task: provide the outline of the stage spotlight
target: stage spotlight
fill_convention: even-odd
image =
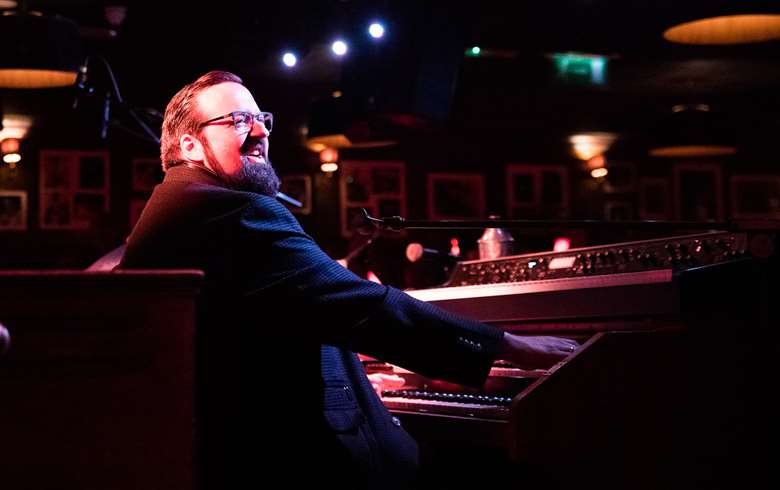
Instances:
[[[385,30],[382,24],[375,22],[369,26],[369,33],[373,38],[378,39],[384,37]]]
[[[296,66],[298,60],[297,59],[296,55],[290,52],[286,52],[283,56],[282,58],[282,62],[283,62],[285,66],[290,67],[290,68]]]
[[[331,48],[334,53],[339,56],[342,56],[346,54],[348,50],[348,46],[345,42],[341,40],[336,40],[338,41],[333,42]]]

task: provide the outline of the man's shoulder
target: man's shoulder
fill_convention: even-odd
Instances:
[[[205,223],[223,217],[239,214],[250,205],[251,198],[243,193],[233,191],[218,186],[201,183],[177,181],[166,181],[155,188],[145,207],[138,224],[145,228],[155,229],[172,227],[189,226],[199,223]]]
[[[218,203],[232,204],[236,206],[244,206],[251,202],[253,197],[251,193],[236,191],[220,186],[207,183],[197,182],[175,181],[166,181],[159,185],[155,190],[152,197],[164,200],[175,200],[181,205],[191,205],[201,203],[212,205]]]
[[[207,183],[172,181],[164,183],[157,187],[150,201],[150,206],[159,210],[164,209],[167,215],[172,209],[175,215],[196,215],[207,221],[211,219],[238,216],[252,221],[257,220],[269,221],[286,224],[297,227],[297,221],[285,207],[273,197],[252,192],[235,190]]]

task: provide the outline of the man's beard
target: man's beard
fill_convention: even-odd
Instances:
[[[275,171],[269,159],[262,163],[256,163],[250,162],[247,156],[241,156],[241,169],[234,175],[227,175],[219,164],[208,142],[204,140],[204,150],[206,158],[214,170],[220,177],[228,188],[235,190],[253,192],[273,197],[275,197],[280,187],[280,180]]]

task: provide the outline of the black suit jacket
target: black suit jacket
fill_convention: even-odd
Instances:
[[[274,481],[278,478],[292,486],[315,475],[343,487],[399,488],[409,481],[417,465],[417,446],[388,412],[373,391],[354,352],[360,352],[432,377],[480,387],[487,375],[502,333],[496,329],[443,311],[389,287],[362,280],[329,258],[301,228],[293,216],[272,197],[226,189],[212,174],[198,168],[177,166],[168,170],[164,182],[156,188],[130,238],[120,268],[195,268],[204,270],[207,279],[200,304],[198,336],[198,420],[196,425],[201,448],[198,458],[205,487],[224,487],[228,478]]]

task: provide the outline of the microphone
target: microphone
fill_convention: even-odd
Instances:
[[[276,192],[276,198],[290,205],[296,207],[301,208],[303,207],[303,203],[287,195],[280,191]]]
[[[419,243],[410,243],[406,249],[406,257],[408,261],[414,263],[421,260],[430,259],[435,259],[444,260],[450,262],[456,262],[460,258],[449,253],[445,253],[435,249],[425,248]]]
[[[86,86],[88,75],[87,63],[79,66],[78,71],[77,78],[75,84],[77,92],[72,105],[72,109],[77,109],[82,92],[86,91],[88,96],[92,91],[92,89]]]
[[[110,120],[110,92],[107,92],[104,100],[103,115],[103,119],[101,127],[101,139],[106,139],[108,127]]]

